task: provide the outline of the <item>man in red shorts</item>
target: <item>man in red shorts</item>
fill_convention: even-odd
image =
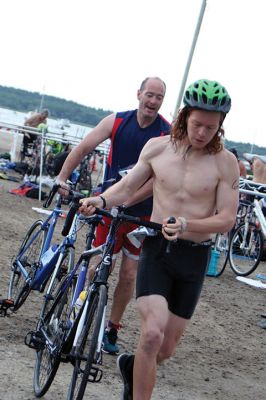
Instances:
[[[140,152],[150,138],[169,134],[170,125],[158,112],[164,99],[166,88],[165,83],[158,77],[144,79],[137,93],[139,106],[137,110],[116,113],[106,117],[85,137],[77,147],[73,149],[67,158],[57,178],[58,183],[67,191],[68,187],[65,182],[84,157],[106,139],[111,139],[111,147],[107,162],[103,187],[103,192],[108,186],[108,182],[118,182],[121,178],[119,171],[137,163]],[[120,327],[122,316],[133,294],[140,250],[132,245],[127,238],[127,233],[136,228],[133,224],[123,224],[117,234],[115,253],[118,254],[122,249],[122,260],[120,268],[119,279],[115,289],[109,321],[105,333],[103,350],[111,354],[116,354],[120,351],[117,342],[117,332]],[[146,182],[143,187],[128,200],[125,205],[129,206],[135,204],[134,206],[128,208],[127,212],[135,216],[150,218],[152,207],[152,197],[138,204],[139,199],[146,198],[145,193],[150,192],[151,183]],[[95,243],[96,246],[105,242],[108,229],[108,220],[104,227],[98,226]]]

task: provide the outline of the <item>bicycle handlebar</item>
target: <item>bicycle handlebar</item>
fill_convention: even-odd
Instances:
[[[105,216],[111,218],[111,219],[116,218],[124,222],[131,222],[137,225],[142,226],[153,229],[157,231],[161,231],[162,229],[162,224],[160,224],[155,222],[144,220],[139,217],[135,217],[124,213],[124,211],[121,212],[121,207],[117,207],[119,208],[114,208],[109,211],[98,208],[96,208],[95,213],[99,215]]]
[[[69,195],[72,200],[71,206],[69,211],[66,217],[64,225],[61,233],[62,233],[63,236],[67,236],[71,227],[74,217],[80,206],[80,199],[84,198],[86,196],[82,194],[81,193],[70,190],[69,193]]]
[[[46,208],[48,208],[50,206],[53,199],[55,195],[60,187],[60,185],[56,184],[52,186],[52,188],[48,195],[48,197],[44,203],[43,202],[43,207]]]
[[[251,181],[246,179],[240,178],[239,183],[240,189],[250,190],[253,191],[255,190],[259,192],[265,193],[266,191],[266,184],[259,183]]]
[[[248,194],[253,196],[257,196],[263,198],[265,198],[266,196],[266,191],[265,193],[254,190],[242,189],[241,187],[239,190],[240,193]]]

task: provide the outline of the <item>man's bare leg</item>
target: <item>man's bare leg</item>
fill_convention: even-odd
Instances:
[[[118,281],[113,295],[113,300],[111,308],[110,317],[110,321],[118,326],[122,318],[124,312],[133,295],[135,284],[138,264],[138,260],[134,260],[123,254],[120,268]]]
[[[157,364],[170,357],[173,353],[182,336],[189,321],[183,318],[178,317],[168,311],[167,303],[165,299],[160,296],[153,295],[144,297],[138,299],[138,306],[141,317],[141,331],[140,338],[134,362],[133,385],[133,400],[150,400],[156,380],[156,376]]]
[[[157,356],[164,339],[164,332],[168,319],[168,309],[166,300],[162,296],[156,295],[140,297],[137,301],[138,309],[140,313],[141,321],[141,332],[136,354],[135,353],[133,376],[133,400],[150,400],[156,379],[157,360]]]

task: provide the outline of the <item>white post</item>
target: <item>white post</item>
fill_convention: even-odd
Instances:
[[[187,62],[180,89],[178,98],[177,100],[173,118],[175,119],[178,113],[182,99],[187,79],[194,51],[199,33],[204,14],[206,6],[206,0],[203,0],[202,3],[199,16],[194,35],[189,55]]]
[[[41,143],[40,160],[40,164],[39,181],[39,201],[41,201],[42,183],[42,179],[43,165],[44,147],[44,137],[45,129],[43,128],[41,132]]]
[[[13,131],[12,134],[13,138],[12,142],[11,151],[10,149],[11,162],[15,162],[16,160],[16,151],[18,139],[18,131]]]

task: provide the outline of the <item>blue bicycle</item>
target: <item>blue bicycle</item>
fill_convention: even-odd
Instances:
[[[78,202],[72,204],[65,223],[64,232],[69,237],[76,223],[77,219],[88,225],[85,248],[85,252],[83,252],[74,268],[67,273],[61,280],[60,284],[54,291],[47,290],[42,308],[37,325],[36,331],[32,331],[27,334],[25,340],[26,345],[36,350],[36,359],[34,373],[34,392],[37,397],[43,396],[49,388],[53,380],[61,361],[66,362],[70,360],[68,354],[71,349],[79,318],[70,317],[77,299],[81,291],[85,289],[87,273],[89,265],[87,257],[83,257],[92,246],[93,239],[95,238],[95,230],[99,223],[103,223],[100,216],[84,217],[76,214],[78,207]],[[56,278],[56,267],[49,286],[53,287],[53,283]],[[100,254],[99,250],[93,253]],[[64,356],[60,356],[63,351]]]
[[[86,250],[82,253],[76,265],[61,283],[48,311],[44,316],[36,332],[30,332],[25,343],[37,351],[34,380],[35,395],[39,397],[46,393],[52,382],[57,371],[60,361],[71,362],[74,367],[72,377],[67,396],[67,400],[82,400],[88,382],[99,382],[102,377],[102,371],[100,367],[102,363],[102,340],[104,331],[105,317],[108,295],[108,278],[112,268],[112,258],[117,230],[120,224],[128,221],[160,231],[163,225],[147,221],[143,221],[139,218],[124,214],[123,209],[115,208],[109,212],[105,210],[97,210],[97,214],[111,217],[112,221],[106,243],[98,247],[89,249],[91,244],[87,244]],[[101,253],[101,260],[90,280],[88,288],[86,286],[86,277],[91,258]],[[83,289],[87,289],[87,297],[78,313],[73,318],[73,308],[79,295]],[[92,223],[99,224],[99,215],[93,215],[90,221],[91,231],[95,231]]]
[[[27,298],[32,289],[40,292],[44,292],[46,286],[50,279],[56,264],[58,263],[58,271],[67,271],[71,270],[74,264],[74,243],[76,239],[76,228],[65,240],[60,246],[52,244],[52,240],[54,232],[58,219],[64,212],[62,208],[62,198],[58,194],[55,207],[45,221],[40,219],[34,222],[28,231],[21,245],[17,255],[12,261],[7,301],[11,310],[16,311],[21,307]],[[58,190],[58,185],[54,185],[43,207],[48,208]],[[57,281],[60,281],[60,274],[57,274]],[[79,202],[79,198],[75,201]]]

